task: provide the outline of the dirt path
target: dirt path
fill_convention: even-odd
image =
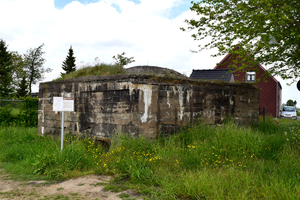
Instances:
[[[132,191],[124,191],[116,193],[105,191],[103,185],[109,181],[110,177],[106,176],[90,175],[74,179],[67,180],[59,183],[50,184],[45,181],[18,181],[12,180],[0,170],[0,200],[20,199],[24,200],[35,199],[95,199],[103,200],[101,199],[110,200],[128,199],[133,200],[133,199],[140,200],[143,199]]]

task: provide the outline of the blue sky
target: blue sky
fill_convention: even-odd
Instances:
[[[35,48],[44,43],[44,56],[46,60],[45,67],[53,69],[51,73],[45,74],[44,82],[58,78],[63,71],[61,65],[67,54],[70,46],[72,45],[76,59],[77,69],[94,63],[95,58],[105,63],[113,63],[113,56],[125,52],[128,57],[134,57],[135,61],[126,67],[142,65],[157,66],[172,69],[184,74],[189,75],[193,69],[212,69],[225,55],[216,58],[209,56],[217,50],[204,50],[196,54],[189,50],[198,50],[198,45],[209,42],[209,38],[202,42],[194,41],[191,36],[192,32],[182,32],[179,27],[187,27],[184,19],[201,18],[188,9],[191,5],[190,0],[81,0],[77,1],[65,0],[0,0],[0,18],[3,19],[0,24],[0,38],[6,41],[9,50],[23,54],[30,48]],[[296,88],[295,84],[289,87],[277,76],[283,87],[283,103],[290,99],[295,99],[300,103],[300,94]],[[38,84],[32,88],[33,92],[38,92]]]
[[[181,2],[176,6],[175,7],[174,6],[168,14],[168,18],[172,19],[184,12],[190,9],[191,3],[189,0],[185,0]],[[54,4],[56,8],[61,9],[62,9],[67,5],[73,1],[71,0],[54,0]],[[83,4],[87,4],[99,2],[96,0],[79,0],[77,1]],[[117,4],[112,4],[113,7],[117,9],[118,12],[122,12]],[[139,0],[128,0],[136,4],[140,4],[142,2]]]
[[[54,3],[55,7],[60,8],[62,8],[68,4],[72,2],[72,0],[54,0]],[[95,3],[98,1],[96,0],[79,0],[77,1],[83,4]],[[135,3],[135,4],[139,4],[141,2],[138,0],[129,0],[131,1]]]

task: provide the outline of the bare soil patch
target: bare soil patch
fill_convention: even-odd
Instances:
[[[111,177],[107,176],[99,175],[88,175],[86,176],[59,182],[55,183],[44,181],[21,181],[11,180],[8,175],[4,174],[0,168],[0,199],[4,200],[17,199],[27,200],[32,199],[96,199],[103,200],[101,199],[110,200],[128,199],[132,200],[134,199],[139,200],[144,199],[133,191],[129,190],[115,193],[115,192],[106,191],[103,185],[109,181]]]

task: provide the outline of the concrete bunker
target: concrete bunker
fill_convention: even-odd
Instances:
[[[74,97],[74,112],[65,112],[65,122],[64,133],[84,134],[104,140],[109,140],[115,132],[120,132],[130,134],[136,137],[143,135],[148,138],[156,138],[160,132],[166,135],[173,134],[182,126],[194,122],[199,119],[210,124],[220,124],[229,116],[239,123],[243,124],[258,123],[259,111],[259,90],[252,85],[244,83],[204,82],[187,79],[177,79],[148,75],[144,75],[122,74],[124,75],[104,76],[91,76],[75,78],[52,82],[41,83],[39,89],[39,103],[38,132],[42,135],[46,133],[59,135],[61,131],[61,112],[53,112],[53,97],[57,96],[62,97]]]

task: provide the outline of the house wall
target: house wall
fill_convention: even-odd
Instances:
[[[264,106],[265,107],[266,115],[279,116],[279,112],[281,103],[281,90],[279,82],[277,82],[274,78],[269,76],[270,77],[262,76],[265,72],[263,68],[259,65],[254,66],[256,67],[250,68],[249,69],[249,70],[256,69],[256,80],[260,81],[259,82],[254,84],[260,91],[260,96],[259,105],[261,112]],[[232,62],[236,59],[236,55],[229,55],[223,60],[221,64],[216,66],[215,69],[225,69],[229,67]],[[235,76],[235,80],[242,82],[246,82],[246,72],[240,71],[236,71],[234,72]],[[238,67],[241,67],[243,63],[239,62],[235,65]]]
[[[247,84],[217,83],[194,81],[186,79],[182,80],[150,76],[126,75],[118,75],[114,76],[96,76],[82,77],[53,82],[41,83],[39,87],[39,111],[38,132],[42,135],[46,133],[55,134],[60,134],[61,130],[61,112],[53,112],[53,97],[73,97],[75,106],[74,112],[65,112],[65,132],[69,132],[77,134],[85,134],[103,139],[110,139],[115,132],[121,132],[130,134],[136,137],[140,135],[150,138],[156,138],[159,132],[167,135],[175,133],[182,126],[200,120],[210,124],[221,124],[226,118],[230,116],[240,124],[258,123],[258,107],[259,91],[251,85]]]

